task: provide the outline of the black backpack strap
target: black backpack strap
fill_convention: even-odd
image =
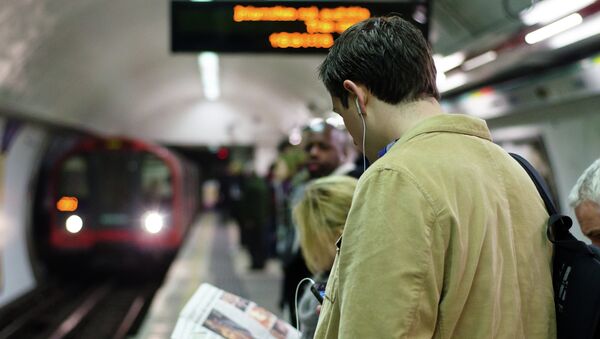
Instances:
[[[513,153],[509,153],[524,169],[534,183],[540,195],[543,200],[549,215],[547,234],[550,241],[555,242],[558,240],[566,239],[570,239],[573,237],[569,232],[569,230],[572,225],[572,221],[570,217],[559,214],[551,198],[548,187],[542,177],[528,161],[519,155]]]
[[[543,200],[549,215],[553,215],[557,214],[556,208],[550,196],[549,190],[544,180],[531,164],[525,159],[519,155],[513,153],[509,153],[525,170],[534,183],[539,193]]]

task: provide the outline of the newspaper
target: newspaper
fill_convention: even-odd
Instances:
[[[223,338],[246,339],[296,339],[300,337],[300,333],[296,329],[267,310],[257,305],[253,302],[222,290],[212,285],[204,283],[198,289],[192,297],[186,304],[179,315],[175,328],[170,339]]]

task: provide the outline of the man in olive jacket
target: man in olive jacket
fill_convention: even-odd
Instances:
[[[356,144],[361,145],[372,164],[360,179],[330,277],[315,338],[556,338],[556,328],[551,275],[551,245],[545,237],[545,223],[548,217],[544,205],[528,175],[506,152],[492,142],[486,123],[474,117],[443,113],[438,101],[435,67],[427,44],[420,32],[405,20],[393,17],[373,18],[354,25],[338,38],[320,69],[320,76],[332,97],[334,110],[341,115]]]

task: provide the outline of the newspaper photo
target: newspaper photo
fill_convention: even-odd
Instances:
[[[250,301],[206,283],[201,285],[184,307],[179,316],[174,330],[171,339],[222,338],[245,339],[292,339],[299,338],[300,334],[296,329],[267,310]]]

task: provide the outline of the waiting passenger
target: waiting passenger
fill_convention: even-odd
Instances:
[[[347,176],[330,176],[313,181],[306,186],[303,196],[294,208],[294,219],[298,227],[301,249],[307,266],[314,275],[313,279],[317,282],[326,283],[336,254],[336,248],[335,244],[341,235],[351,203],[357,179]],[[299,302],[298,311],[302,334],[301,338],[313,338],[318,319],[318,315],[314,312],[319,304],[317,300],[307,288]]]
[[[370,18],[351,27],[338,37],[320,68],[320,76],[331,96],[334,110],[341,115],[356,144],[362,145],[371,165],[359,180],[345,227],[339,255],[332,269],[315,337],[326,338],[556,338],[556,326],[551,273],[551,244],[546,237],[547,212],[531,179],[516,161],[492,141],[485,121],[471,116],[444,113],[439,103],[435,67],[429,47],[421,32],[408,22],[396,16]]]
[[[583,234],[587,236],[595,246],[600,246],[600,158],[590,166],[583,173],[573,188],[569,196],[570,205],[574,210]]]
[[[260,270],[264,268],[267,257],[266,256],[265,232],[267,226],[269,209],[268,205],[269,201],[268,187],[266,181],[257,175],[251,168],[247,168],[242,183],[242,197],[240,205],[240,218],[241,222],[240,226],[241,238],[246,247],[250,253],[252,270]]]
[[[353,174],[356,168],[354,163],[355,153],[351,145],[347,131],[336,128],[327,123],[319,123],[309,127],[305,132],[303,145],[308,158],[307,163],[307,168],[310,178],[319,178],[328,175],[348,175]],[[361,176],[359,172],[355,177]]]
[[[287,199],[290,207],[295,205],[302,194],[307,179],[314,179],[330,175],[361,175],[356,172],[354,162],[354,152],[347,131],[335,127],[325,122],[310,125],[305,131],[302,144],[307,158],[306,167],[292,178],[292,188]],[[290,322],[295,326],[295,311],[294,307],[296,287],[301,280],[310,274],[300,251],[298,238],[293,223],[290,223],[282,234],[282,256],[284,277],[282,291],[283,306],[290,309]],[[287,213],[287,220],[291,220],[291,208]]]

